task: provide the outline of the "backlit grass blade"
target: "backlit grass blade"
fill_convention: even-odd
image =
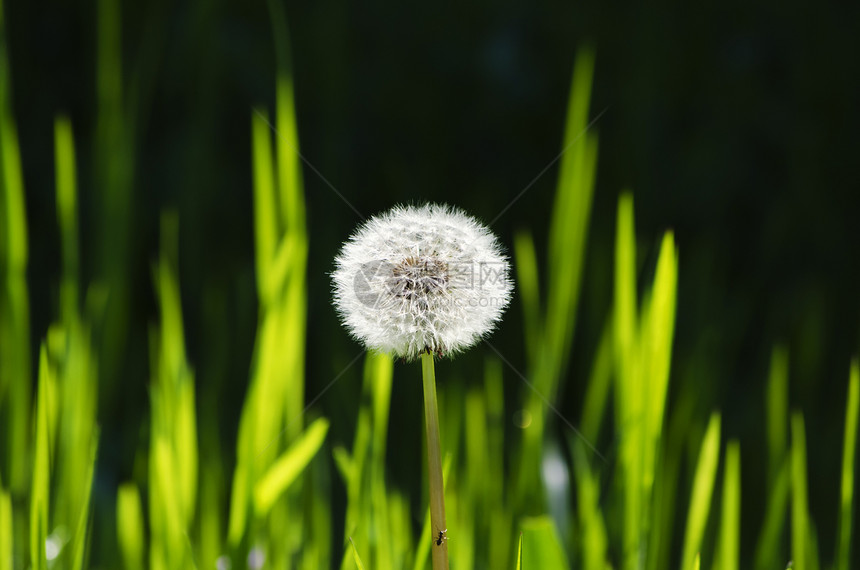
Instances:
[[[614,328],[616,360],[622,368],[619,372],[624,382],[629,378],[632,365],[632,354],[637,326],[636,309],[636,292],[637,288],[636,271],[636,242],[634,224],[634,209],[632,193],[626,192],[619,198],[617,217],[615,255],[614,300],[614,312],[615,324]],[[623,404],[629,398],[622,393],[618,395],[622,400],[622,410],[627,411]],[[619,387],[620,391],[630,387],[625,385]]]
[[[57,217],[62,255],[62,270],[60,284],[60,320],[48,332],[49,359],[55,364],[60,399],[58,407],[57,463],[53,517],[54,526],[68,529],[72,534],[72,542],[59,553],[66,560],[71,559],[73,564],[83,565],[86,542],[78,533],[86,533],[89,526],[89,504],[98,434],[96,419],[98,404],[97,354],[93,348],[90,325],[81,314],[79,294],[79,236],[76,161],[74,140],[71,123],[67,118],[58,117],[54,124],[55,170]]]
[[[515,233],[514,240],[515,267],[517,274],[517,289],[523,305],[524,335],[528,358],[532,359],[529,366],[535,366],[533,360],[538,357],[540,338],[541,334],[540,327],[541,312],[540,307],[539,281],[535,247],[531,233],[524,231]]]
[[[656,450],[660,439],[667,394],[674,335],[675,313],[677,286],[678,260],[672,232],[667,232],[663,237],[656,269],[653,286],[643,322],[643,347],[648,374],[647,381],[648,406],[646,412],[648,423],[649,437],[653,443],[648,449]],[[646,463],[645,481],[652,481],[655,458],[651,457]]]
[[[711,417],[702,442],[693,481],[693,486],[687,519],[682,558],[681,569],[693,568],[700,550],[705,528],[709,515],[712,499],[712,493],[719,463],[720,439],[720,430],[721,422],[719,413],[714,413]]]
[[[641,456],[645,442],[644,394],[638,366],[636,292],[636,244],[634,224],[633,197],[626,191],[619,200],[617,218],[615,254],[615,272],[613,317],[615,377],[616,427],[621,439],[619,465],[623,479],[623,552],[622,569],[631,570],[638,568],[643,543],[641,534],[642,528],[643,497],[641,491],[643,462]]]
[[[92,492],[92,486],[98,449],[99,433],[95,428],[90,445],[88,467],[84,487],[79,491],[83,496],[80,502],[80,512],[76,527],[71,544],[72,562],[70,566],[72,570],[80,570],[84,569],[85,556],[88,545],[88,536],[91,529],[90,512],[90,507]]]
[[[308,427],[304,434],[287,449],[273,464],[257,484],[254,491],[255,506],[259,517],[265,517],[275,500],[295,481],[318,451],[325,439],[330,424],[327,420],[320,418]]]
[[[517,551],[516,564],[516,570],[522,570],[523,566],[523,533],[521,532],[519,536]]]
[[[14,539],[13,526],[13,516],[11,495],[0,487],[0,570],[13,570],[13,543]]]
[[[4,277],[0,285],[0,449],[0,478],[7,477],[4,483],[12,495],[25,495],[30,472],[20,460],[31,456],[30,434],[31,396],[31,364],[29,298],[27,286],[28,235],[22,167],[16,125],[12,114],[11,77],[5,42],[5,31],[0,24],[0,266],[0,275]]]
[[[722,499],[722,509],[718,556],[721,564],[714,567],[724,570],[739,570],[739,564],[741,527],[740,509],[741,503],[741,486],[740,443],[736,440],[732,440],[727,444],[726,453]]]
[[[521,523],[522,535],[522,566],[523,570],[553,569],[558,570],[569,568],[568,562],[557,532],[552,521],[549,517],[525,518]]]
[[[772,484],[785,456],[787,448],[787,432],[789,423],[788,414],[788,352],[786,348],[778,345],[772,351],[765,401],[766,405],[766,422],[768,465],[768,480]]]
[[[54,378],[48,362],[46,349],[43,344],[40,351],[35,421],[35,445],[30,510],[30,564],[34,570],[43,570],[47,568],[45,545],[49,528],[50,482],[52,468],[51,449],[50,441],[52,437],[50,427],[53,423],[50,417],[51,401],[54,396]]]
[[[65,117],[60,117],[55,120],[55,148],[57,213],[61,236],[60,242],[63,262],[63,276],[61,286],[61,311],[64,321],[68,321],[71,315],[77,312],[78,258],[79,252],[77,218],[76,162],[71,121]]]
[[[841,477],[841,485],[839,531],[836,559],[836,570],[849,570],[851,555],[852,515],[855,479],[854,470],[858,428],[858,414],[860,414],[860,365],[855,358],[851,364],[848,395],[846,409],[843,455]]]
[[[353,557],[357,570],[364,570],[364,566],[362,562],[354,542],[350,536],[349,541],[352,549]]]
[[[119,371],[126,348],[129,327],[131,262],[136,256],[129,254],[132,232],[136,225],[133,209],[133,189],[135,178],[134,150],[135,126],[124,89],[128,76],[123,70],[122,21],[122,3],[118,0],[97,0],[96,5],[96,62],[95,73],[96,117],[94,134],[94,170],[93,218],[96,222],[93,231],[96,246],[91,257],[99,280],[111,293],[105,297],[106,306],[100,313],[104,318],[97,328],[101,331],[99,339],[100,372],[107,378],[121,377]],[[110,384],[106,386],[109,394],[118,389],[119,385]]]
[[[803,416],[800,412],[793,412],[791,416],[791,475],[792,487],[791,520],[792,558],[794,570],[810,570],[810,560],[809,543],[811,528],[808,516],[808,499],[806,471],[807,467],[806,452],[806,440]]]
[[[136,485],[132,483],[125,483],[120,485],[118,490],[116,507],[117,533],[120,553],[124,566],[128,570],[144,570],[144,522],[140,496]]]
[[[641,385],[631,392],[642,397],[642,406],[634,403],[630,407],[635,410],[633,418],[644,417],[639,453],[641,466],[641,491],[643,505],[641,539],[651,547],[652,542],[652,517],[654,490],[658,459],[662,448],[663,428],[673,347],[678,271],[678,260],[672,232],[666,232],[662,240],[653,283],[641,310],[638,354],[640,359],[637,365],[645,372],[641,375],[633,374],[633,380]],[[657,536],[662,529],[657,528],[654,532]]]
[[[160,309],[160,328],[151,332],[151,433],[149,467],[149,504],[151,537],[150,548],[150,567],[155,568],[172,568],[188,566],[192,560],[188,536],[196,511],[198,479],[198,446],[194,378],[185,354],[185,345],[178,279],[178,221],[175,215],[165,214],[162,219],[161,253],[160,260],[154,269],[153,278]]]
[[[273,293],[268,276],[279,236],[274,169],[269,120],[263,111],[257,109],[252,116],[252,142],[254,201],[254,217],[256,266],[258,294],[262,303],[268,305],[271,301]]]

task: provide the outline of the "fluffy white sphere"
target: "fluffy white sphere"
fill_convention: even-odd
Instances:
[[[349,332],[369,348],[411,360],[428,351],[449,355],[469,348],[494,328],[510,301],[512,290],[508,261],[495,237],[486,227],[460,210],[443,205],[428,204],[418,207],[400,206],[366,221],[348,240],[335,260],[336,268],[332,275],[334,284],[334,304]]]

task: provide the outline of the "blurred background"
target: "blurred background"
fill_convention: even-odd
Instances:
[[[860,6],[729,2],[695,7],[661,3],[630,8],[617,3],[495,2],[461,4],[323,2],[285,2],[293,76],[310,234],[307,401],[314,400],[362,349],[341,329],[330,303],[330,270],[340,244],[364,218],[402,202],[447,201],[486,221],[509,248],[517,229],[530,229],[544,252],[575,50],[589,45],[597,54],[591,112],[601,145],[575,345],[559,408],[575,425],[581,405],[582,392],[611,299],[616,202],[622,189],[634,190],[642,282],[650,280],[662,231],[673,227],[680,253],[678,318],[669,398],[693,401],[695,417],[723,409],[725,438],[739,437],[744,447],[744,520],[757,529],[764,482],[762,413],[771,350],[779,342],[789,350],[791,406],[805,411],[809,445],[810,504],[824,544],[834,535],[848,361],[857,351],[860,320],[860,187],[858,181]],[[162,210],[176,210],[180,226],[180,280],[190,362],[196,369],[200,413],[218,416],[223,454],[233,453],[240,408],[247,387],[257,316],[254,268],[250,122],[254,108],[273,110],[276,49],[266,3],[212,1],[124,3],[119,12],[121,27],[107,32],[97,25],[100,3],[3,1],[13,109],[20,139],[30,244],[29,283],[32,306],[32,346],[36,346],[57,314],[60,255],[55,203],[53,121],[58,112],[68,114],[74,127],[79,167],[82,283],[104,280],[108,259],[123,258],[128,294],[121,302],[123,332],[113,340],[123,356],[101,364],[99,415],[102,431],[94,503],[111,510],[117,482],[130,478],[147,437],[148,326],[158,318],[151,280]],[[390,445],[392,484],[407,487],[420,475],[420,424],[411,420],[422,406],[418,366],[395,365],[392,422]],[[332,421],[332,442],[350,442],[362,367],[353,365],[312,406]],[[100,186],[118,171],[92,158],[115,140],[117,160],[134,163],[124,216],[104,224]],[[521,310],[517,298],[492,341],[519,370],[525,370]],[[438,364],[440,382],[471,382],[491,350],[480,346],[455,361]],[[96,52],[106,32],[122,46],[105,65]],[[124,133],[107,133],[102,119],[114,113],[131,118]],[[521,391],[515,372],[505,372],[510,393]],[[595,445],[611,458],[612,434]]]

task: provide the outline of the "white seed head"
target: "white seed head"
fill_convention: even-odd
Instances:
[[[334,284],[334,304],[349,332],[369,348],[411,360],[428,351],[449,355],[470,347],[492,330],[510,301],[512,290],[507,259],[494,235],[483,225],[460,210],[443,205],[428,204],[418,207],[400,206],[364,222],[344,245],[335,260],[336,268],[332,275]]]

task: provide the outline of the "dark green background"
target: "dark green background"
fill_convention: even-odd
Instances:
[[[288,3],[300,146],[312,168],[304,168],[310,238],[307,400],[316,396],[360,349],[339,326],[329,300],[332,257],[361,219],[335,194],[334,187],[365,217],[401,202],[438,201],[454,204],[489,222],[520,192],[533,185],[492,227],[509,247],[514,229],[531,228],[544,247],[557,169],[535,178],[559,153],[575,50],[590,44],[597,55],[591,113],[601,140],[598,176],[575,349],[560,409],[576,422],[583,387],[611,296],[615,204],[623,187],[635,191],[642,282],[650,278],[661,231],[674,227],[680,252],[679,300],[671,397],[695,400],[693,427],[703,425],[710,409],[723,409],[726,437],[741,437],[743,449],[744,554],[748,556],[761,523],[764,489],[764,389],[771,347],[783,341],[790,349],[791,404],[807,414],[811,503],[824,559],[829,559],[834,540],[844,405],[849,359],[858,349],[860,258],[858,155],[860,83],[860,4],[716,3],[699,5],[596,3]],[[124,361],[114,377],[102,378],[102,434],[96,502],[109,509],[117,482],[131,477],[135,453],[144,448],[148,373],[147,325],[156,318],[149,266],[158,249],[158,213],[167,208],[179,210],[181,230],[181,282],[190,360],[196,369],[200,406],[219,418],[224,451],[232,453],[240,405],[246,386],[256,323],[250,161],[251,107],[273,108],[275,59],[268,9],[264,3],[158,1],[123,5],[123,85],[138,77],[130,110],[141,120],[135,139],[136,171],[129,262],[133,304]],[[3,6],[25,180],[31,251],[29,271],[34,344],[57,313],[59,258],[53,183],[53,119],[58,112],[71,115],[78,148],[84,282],[94,279],[99,220],[93,198],[96,100],[96,8],[93,2],[7,2]],[[394,399],[392,443],[392,484],[407,486],[418,477],[420,395],[417,366],[397,365]],[[333,419],[333,441],[350,442],[361,366],[354,366],[314,406]],[[516,299],[493,341],[523,371],[520,304]],[[458,361],[439,365],[440,382],[472,381],[489,350],[479,346]],[[514,373],[507,375],[512,407],[520,387]],[[612,457],[614,443],[609,435],[598,446]]]

